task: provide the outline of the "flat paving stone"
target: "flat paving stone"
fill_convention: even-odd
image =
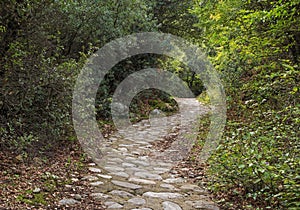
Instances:
[[[157,198],[166,199],[170,199],[183,197],[184,196],[178,193],[162,192],[145,192],[143,195],[143,196],[148,197]]]
[[[133,182],[149,185],[154,185],[157,183],[155,181],[143,179],[132,177],[128,179],[129,182]]]
[[[133,167],[131,168],[126,168],[126,172],[131,172],[132,173],[139,172],[143,172],[147,173],[148,171],[145,169],[143,168]]]
[[[139,166],[150,166],[150,163],[143,160],[135,160],[131,162],[133,162],[133,163]]]
[[[181,183],[186,181],[184,179],[179,177],[180,178],[169,178],[162,181],[169,184],[174,183]]]
[[[137,198],[132,198],[128,200],[128,202],[133,204],[136,205],[142,205],[146,204],[146,200],[141,198],[139,198],[135,197]]]
[[[193,208],[198,209],[213,210],[219,210],[219,207],[218,207],[214,204],[210,202],[204,200],[201,200],[197,201],[186,201],[184,202],[192,206]]]
[[[120,158],[109,158],[109,162],[110,161],[118,163],[122,163],[124,161]]]
[[[133,161],[138,160],[136,158],[132,157],[125,157],[125,161]]]
[[[118,172],[126,170],[125,169],[121,167],[113,166],[107,166],[105,167],[104,168],[104,169],[110,172]]]
[[[130,189],[138,189],[142,188],[142,186],[126,182],[114,180],[112,180],[112,183],[118,186]]]
[[[130,177],[129,176],[127,173],[123,172],[112,172],[114,173],[110,173],[111,175],[118,176],[126,178]]]
[[[134,173],[134,177],[135,176],[142,178],[156,180],[162,180],[162,177],[160,175],[147,172],[138,172]]]
[[[96,173],[101,173],[102,172],[101,169],[93,167],[89,167],[89,171]]]
[[[113,176],[102,174],[97,174],[97,176],[98,176],[105,179],[111,179],[112,177]]]
[[[166,201],[162,203],[163,209],[166,210],[182,210],[182,208],[177,204],[173,202],[167,201]]]
[[[172,163],[158,162],[156,162],[155,165],[163,167],[171,168],[172,167]]]
[[[91,182],[90,185],[95,187],[98,186],[105,184],[103,183],[105,182],[97,181],[95,182]]]
[[[170,184],[164,184],[164,183],[160,185],[160,187],[172,190],[172,191],[177,190],[179,189],[176,189],[176,187]]]
[[[193,191],[198,193],[199,194],[207,194],[208,192],[204,189],[203,189],[196,185],[190,184],[184,184],[186,185],[182,185],[180,188],[181,190],[186,191]]]
[[[120,204],[116,202],[110,201],[108,201],[104,203],[107,207],[109,209],[119,209],[124,207]]]
[[[108,193],[114,195],[125,198],[129,198],[134,197],[134,195],[128,192],[119,190],[114,190]]]
[[[180,189],[187,190],[196,190],[201,189],[199,186],[191,184],[185,184],[181,186]]]
[[[128,169],[128,167],[132,168],[133,167],[138,167],[136,165],[131,163],[128,163],[124,162],[126,163],[122,163],[122,167],[127,167]]]
[[[71,198],[72,199],[63,199],[59,201],[59,205],[74,205],[80,203],[80,202],[76,200]]]
[[[104,200],[112,197],[108,195],[103,193],[92,193],[89,195],[95,199],[100,200]]]
[[[164,168],[158,167],[160,168],[155,167],[152,169],[155,169],[153,170],[159,174],[165,173],[169,171],[169,169],[168,168]]]

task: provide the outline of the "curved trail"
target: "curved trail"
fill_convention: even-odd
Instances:
[[[193,128],[197,125],[197,117],[206,114],[210,109],[200,104],[194,99],[181,98],[176,100],[180,108],[180,113],[167,117],[156,117],[151,116],[149,120],[145,120],[133,125],[129,128],[119,130],[109,138],[103,147],[105,152],[104,158],[94,161],[98,164],[91,163],[89,169],[92,174],[85,177],[95,189],[94,193],[90,195],[94,199],[102,200],[108,209],[174,210],[207,209],[215,210],[220,209],[210,200],[208,192],[196,185],[189,184],[187,180],[176,176],[169,171],[179,161],[185,158],[191,148],[196,136]],[[171,143],[168,148],[162,151],[154,147],[152,143],[163,140],[165,136],[177,133],[176,140]]]

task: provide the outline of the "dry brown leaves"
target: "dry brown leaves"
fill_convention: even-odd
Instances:
[[[47,158],[38,157],[28,160],[19,155],[6,151],[0,151],[0,162],[0,195],[0,209],[104,209],[101,202],[90,199],[88,195],[92,192],[92,188],[86,182],[81,180],[82,176],[88,173],[87,168],[88,159],[83,157],[82,152],[76,144],[75,147],[60,148],[51,158],[45,159]],[[64,198],[73,198],[76,194],[80,195],[82,198],[79,203],[74,206],[59,206],[58,201]]]

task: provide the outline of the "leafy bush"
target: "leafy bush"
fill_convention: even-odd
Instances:
[[[129,33],[152,29],[155,25],[150,12],[152,4],[146,0],[133,1],[119,1],[117,7],[114,1],[65,1],[61,0],[55,1],[44,0],[40,1],[33,0],[19,1],[11,1],[5,0],[0,2],[0,11],[1,15],[0,24],[0,86],[0,145],[17,151],[26,150],[43,150],[60,143],[59,140],[74,139],[74,133],[72,128],[71,111],[72,90],[77,75],[88,55],[111,40]]]
[[[210,186],[213,191],[232,204],[242,203],[240,208],[248,208],[245,203],[252,203],[252,210],[254,206],[272,209],[299,209],[299,132],[300,76],[299,62],[300,54],[299,25],[300,15],[299,11],[300,3],[296,0],[284,1],[253,1],[225,0],[223,1],[197,1],[191,12],[199,17],[197,26],[204,31],[198,41],[199,45],[203,46],[216,68],[220,73],[225,85],[228,105],[228,121],[222,143],[210,161],[210,175],[212,179]]]
[[[232,121],[228,122],[227,128],[224,136],[224,140],[211,160],[211,167],[209,172],[212,178],[212,189],[225,192],[229,189],[236,192],[236,196],[248,197],[265,204],[272,208],[276,207],[285,208],[291,207],[295,208],[300,206],[298,199],[300,195],[300,179],[299,175],[300,171],[299,166],[300,158],[299,131],[299,127],[293,125],[299,124],[300,118],[300,105],[293,107],[288,107],[280,112],[268,111],[270,112],[261,112],[253,111],[253,118],[246,122],[242,122]]]

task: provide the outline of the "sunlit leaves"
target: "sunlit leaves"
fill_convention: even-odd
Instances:
[[[268,208],[285,207],[299,207],[299,202],[295,202],[295,197],[299,198],[299,179],[295,178],[299,171],[294,165],[299,165],[299,130],[298,126],[300,117],[299,108],[300,71],[299,66],[300,49],[299,30],[300,15],[299,11],[300,2],[295,0],[288,1],[284,0],[276,1],[225,0],[221,1],[199,1],[192,11],[199,19],[197,26],[204,29],[199,41],[207,51],[216,68],[221,72],[223,76],[229,101],[229,120],[223,143],[211,162],[211,174],[215,179],[211,186],[217,191],[229,192],[232,188],[236,196],[239,191],[239,196],[245,199],[250,197],[259,201],[261,205],[269,205]]]

